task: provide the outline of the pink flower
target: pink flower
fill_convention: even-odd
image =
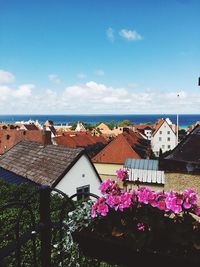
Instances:
[[[144,223],[138,223],[137,226],[138,231],[145,231],[145,227]]]
[[[177,213],[181,212],[183,209],[182,205],[183,203],[183,195],[177,192],[171,190],[167,195],[166,193],[166,206],[168,210],[172,212]]]
[[[166,210],[166,202],[163,200],[159,201],[158,200],[157,207],[158,209],[162,210]]]
[[[128,172],[127,170],[124,170],[120,168],[120,169],[116,171],[117,175],[117,178],[123,182],[126,180],[128,180],[129,177]]]
[[[188,202],[186,201],[184,201],[183,206],[185,209],[190,209],[192,205]]]
[[[102,197],[98,199],[97,199],[95,203],[93,204],[92,209],[92,214],[91,214],[93,218],[97,216],[97,214],[99,214],[103,216],[106,216],[109,210],[107,204],[105,203],[105,199],[106,198]]]
[[[138,200],[138,201],[142,203],[147,204],[152,201],[154,200],[154,195],[151,189],[147,187],[143,187],[139,188],[137,192]]]
[[[110,195],[112,194],[107,195],[106,202],[106,204],[112,208],[117,211],[118,210],[122,211],[126,208],[129,208],[131,206],[132,202],[132,194],[130,193],[125,192],[120,195]]]
[[[103,182],[101,184],[99,188],[102,194],[105,195],[110,193],[114,194],[118,194],[120,193],[120,189],[116,181],[109,179],[108,179]]]

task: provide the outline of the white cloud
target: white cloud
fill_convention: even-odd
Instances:
[[[78,75],[77,73],[77,78],[81,80],[88,78],[87,77],[87,75],[83,73],[79,73]]]
[[[60,84],[61,82],[61,81],[57,74],[49,74],[48,77],[49,81],[53,82],[57,84]]]
[[[15,76],[11,73],[7,71],[1,70],[0,71],[0,84],[4,84],[13,83],[15,80]]]
[[[24,84],[17,86],[0,85],[0,114],[24,113],[25,114],[65,114],[100,114],[104,113],[117,114],[138,114],[143,113],[156,114],[183,113],[200,113],[200,92],[192,92],[182,91],[178,92],[172,91],[160,91],[152,89],[141,90],[140,88],[133,90],[127,86],[127,88],[118,88],[104,84],[98,83],[94,81],[90,81],[79,85],[75,84],[62,89],[57,90],[37,88],[34,90],[36,86],[33,84]],[[180,97],[176,97],[179,93]]]
[[[113,28],[109,27],[106,31],[106,35],[109,41],[114,42],[115,41],[114,30]]]
[[[143,37],[138,33],[134,30],[133,31],[131,30],[123,29],[119,31],[119,35],[129,41],[138,41],[143,39]]]
[[[30,97],[32,93],[32,89],[36,87],[35,86],[34,84],[23,84],[25,85],[20,85],[19,87],[14,89],[4,85],[2,86],[0,86],[0,100],[5,101],[11,102],[16,100],[17,97],[18,99],[19,102],[16,102],[16,104],[20,104],[20,99],[23,99],[27,97]],[[30,104],[31,106],[31,101]]]
[[[104,74],[105,74],[103,70],[99,69],[95,71],[95,74],[98,76],[104,76]]]
[[[1,86],[0,84],[0,100],[2,101],[6,100],[10,93],[10,88],[7,86],[3,85]]]
[[[12,92],[13,96],[19,98],[23,97],[27,97],[31,95],[32,91],[33,88],[34,90],[35,86],[34,84],[25,84],[20,86],[19,87],[17,90],[13,90]]]

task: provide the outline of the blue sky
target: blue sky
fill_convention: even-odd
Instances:
[[[93,113],[169,113],[200,113],[200,89],[197,85],[197,80],[200,75],[200,0],[194,0],[110,0],[104,1],[98,0],[0,0],[0,114],[21,113],[68,114]],[[176,98],[179,92],[180,98]]]

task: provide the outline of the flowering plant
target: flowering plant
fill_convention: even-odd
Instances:
[[[151,249],[155,251],[181,253],[185,253],[192,250],[196,251],[200,244],[200,223],[197,219],[200,214],[200,208],[197,204],[198,198],[197,194],[191,189],[187,189],[181,193],[172,190],[169,192],[160,191],[156,192],[147,187],[139,187],[128,192],[118,186],[116,181],[109,179],[101,184],[100,189],[102,196],[92,205],[92,216],[94,219],[93,229],[101,235],[105,237],[120,238],[129,242],[136,249]],[[117,171],[117,177],[124,182],[128,176],[127,172],[121,169]]]

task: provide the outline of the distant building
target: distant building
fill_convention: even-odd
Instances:
[[[141,134],[142,134],[143,137],[148,140],[151,140],[152,135],[153,131],[153,130],[151,125],[143,124],[135,124],[132,126],[133,130],[133,131],[137,131]]]
[[[84,126],[81,122],[78,122],[76,127],[75,131],[80,132],[86,132],[86,128]]]
[[[85,149],[87,153],[91,158],[104,148],[107,143],[106,139],[101,136],[92,136],[91,133],[87,132],[80,132],[73,131],[69,132],[66,132],[61,135],[62,136],[57,136],[53,139],[54,143],[59,145],[63,145],[67,147],[71,147],[75,148],[80,147]]]
[[[44,126],[49,127],[49,126],[53,126],[54,124],[55,123],[51,120],[46,120],[44,124]]]
[[[170,121],[169,119],[164,119],[162,118],[161,120],[160,118],[154,126],[154,131],[151,138],[151,144],[152,150],[157,157],[159,156],[159,153],[161,149],[163,153],[170,150],[174,149],[174,148],[176,145],[176,134],[174,130],[174,126]]]
[[[53,143],[53,138],[57,136],[57,132],[54,126],[53,125],[45,126],[44,124],[43,128],[45,131],[49,131],[51,134],[51,138]]]
[[[82,148],[67,148],[62,146],[48,145],[45,146],[37,142],[23,140],[16,145],[0,157],[0,177],[8,182],[19,184],[25,182],[34,185],[47,185],[60,190],[70,196],[78,192],[91,192],[99,195],[99,187],[101,180],[93,164]]]
[[[23,124],[20,126],[20,130],[30,131],[35,130],[39,130],[39,128],[33,123],[29,124]]]
[[[51,144],[51,136],[50,132],[45,131],[41,130],[28,130],[8,129],[1,129],[0,132],[0,154],[2,154],[6,152],[6,151],[10,149],[20,141],[23,140],[29,140],[38,142],[44,144]]]

